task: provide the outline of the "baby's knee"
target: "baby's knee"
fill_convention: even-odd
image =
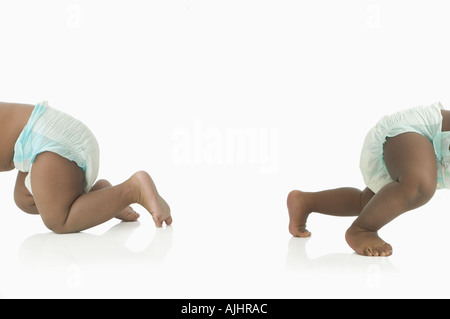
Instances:
[[[18,195],[16,192],[14,195],[14,201],[17,207],[23,211],[24,212],[30,214],[39,214],[33,198],[30,194],[30,196],[22,195]]]
[[[55,214],[54,212],[46,210],[43,210],[40,215],[45,226],[50,230],[55,233],[60,234],[70,233],[71,232],[68,228],[66,223],[68,214],[64,212],[58,213],[60,214]]]
[[[63,222],[53,221],[44,220],[44,223],[47,228],[53,232],[59,234],[64,234],[69,233],[71,232],[67,230]]]
[[[414,208],[418,207],[426,203],[434,196],[436,189],[437,184],[436,179],[430,176],[425,176],[421,174],[417,174],[417,175],[403,180],[401,183],[403,186],[405,197],[410,205]]]

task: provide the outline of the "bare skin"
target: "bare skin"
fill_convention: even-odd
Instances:
[[[45,152],[38,155],[34,161],[31,173],[32,195],[24,185],[24,180],[28,173],[18,171],[14,193],[14,199],[18,207],[27,213],[40,215],[44,223],[48,228],[57,233],[68,233],[81,231],[100,224],[112,218],[117,218],[124,221],[135,221],[140,216],[129,206],[133,204],[141,204],[152,216],[156,226],[161,227],[164,222],[169,226],[172,222],[170,208],[165,201],[159,194],[153,181],[149,174],[144,171],[137,172],[124,182],[113,187],[107,180],[100,180],[95,183],[88,193],[83,192],[84,173],[75,163],[52,152]],[[2,130],[0,137],[0,171],[8,171],[14,169],[14,144],[28,121],[34,107],[31,105],[0,102],[0,126]]]
[[[348,244],[357,254],[368,256],[391,256],[393,251],[392,246],[378,236],[378,231],[385,225],[403,213],[419,207],[428,202],[434,194],[437,182],[436,159],[432,143],[420,134],[414,133],[404,133],[392,138],[388,138],[384,146],[384,159],[389,173],[394,181],[386,185],[375,195],[368,187],[362,191],[354,188],[342,188],[316,192],[305,192],[294,190],[288,195],[287,204],[289,215],[289,232],[295,237],[308,237],[312,235],[306,228],[306,223],[309,215],[313,212],[336,216],[357,216],[355,220],[346,232],[345,237]],[[450,131],[450,111],[442,110],[443,119],[442,126],[442,131]]]
[[[114,217],[123,221],[135,221],[141,216],[130,206],[128,206],[122,210],[119,214]],[[112,187],[112,184],[108,181],[104,179],[101,179],[96,182],[92,187],[90,191],[91,192],[110,187]]]
[[[29,174],[24,172],[19,171],[17,177],[14,192],[14,198],[17,205],[21,210],[29,214],[39,214],[32,195],[25,186],[25,177]],[[115,218],[117,218],[123,221],[135,221],[141,216],[130,206],[128,206],[120,212]],[[104,179],[100,179],[92,187],[90,191],[97,191],[112,186],[110,182]]]

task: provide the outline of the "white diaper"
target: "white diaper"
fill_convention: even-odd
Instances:
[[[99,149],[98,144],[93,134],[84,124],[67,114],[49,107],[46,101],[36,105],[27,124],[16,142],[14,152],[14,164],[17,169],[24,172],[31,172],[33,163],[37,155],[43,152],[49,151],[75,162],[83,170],[85,177],[83,188],[85,192],[88,192],[94,183],[98,175],[99,165]],[[28,174],[25,180],[25,185],[32,195],[30,175]]]
[[[386,141],[386,137],[393,137],[406,132],[413,132],[421,134],[430,140],[433,144],[437,160],[437,167],[438,179],[437,188],[450,188],[450,132],[442,132],[442,115],[440,111],[444,107],[438,102],[428,106],[420,106],[398,112],[394,114],[385,116],[370,130],[365,139],[361,154],[360,163],[360,167],[365,183],[375,194],[384,186],[394,181],[388,172],[384,161],[383,150],[383,145]]]

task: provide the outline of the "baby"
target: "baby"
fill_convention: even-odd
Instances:
[[[170,208],[159,194],[151,177],[145,171],[139,171],[119,185],[113,186],[106,180],[96,181],[99,165],[99,151],[97,141],[89,129],[79,121],[64,113],[52,108],[45,101],[34,106],[29,104],[0,103],[0,126],[2,130],[0,137],[0,171],[8,171],[15,168],[19,169],[14,191],[14,200],[18,207],[27,213],[40,215],[45,225],[55,233],[67,233],[78,232],[100,224],[114,217],[126,221],[134,221],[140,216],[129,205],[137,203],[143,206],[152,216],[156,226],[161,227],[164,221],[169,226],[172,222]]]
[[[361,154],[360,167],[366,187],[363,191],[353,188],[341,188],[316,192],[304,192],[296,190],[289,193],[287,200],[289,216],[289,230],[292,235],[298,237],[308,237],[312,234],[306,229],[306,222],[310,213],[315,212],[336,216],[358,216],[346,232],[345,237],[348,244],[357,254],[369,256],[391,256],[393,247],[378,236],[378,230],[401,214],[424,205],[432,198],[436,189],[450,188],[450,111],[444,110],[440,102],[427,106],[419,106],[392,114],[384,117],[370,130],[365,139]]]

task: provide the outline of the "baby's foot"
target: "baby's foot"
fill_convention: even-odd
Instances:
[[[123,221],[136,221],[139,217],[140,215],[133,210],[130,206],[129,206],[124,209],[116,216],[115,217]],[[99,179],[93,186],[90,191],[95,191],[103,189],[112,186],[112,184],[108,181],[104,179]]]
[[[287,205],[290,219],[289,224],[289,231],[293,236],[298,237],[307,237],[311,236],[311,232],[306,229],[306,221],[308,217],[311,212],[306,208],[304,197],[304,193],[297,190],[293,190],[288,196],[287,201]]]
[[[119,213],[116,217],[117,218],[123,221],[129,222],[130,221],[136,221],[139,217],[140,215],[136,212],[134,211],[132,207],[128,206]]]
[[[384,241],[378,236],[377,232],[368,231],[358,226],[353,224],[347,231],[345,236],[346,240],[349,245],[357,254],[367,256],[388,256],[392,255],[392,246]]]
[[[153,182],[149,174],[144,171],[139,171],[133,175],[130,179],[136,186],[138,191],[137,202],[149,211],[152,216],[155,223],[157,227],[162,227],[164,220],[167,226],[172,223],[172,219],[170,213],[170,208],[163,198],[159,195]]]

